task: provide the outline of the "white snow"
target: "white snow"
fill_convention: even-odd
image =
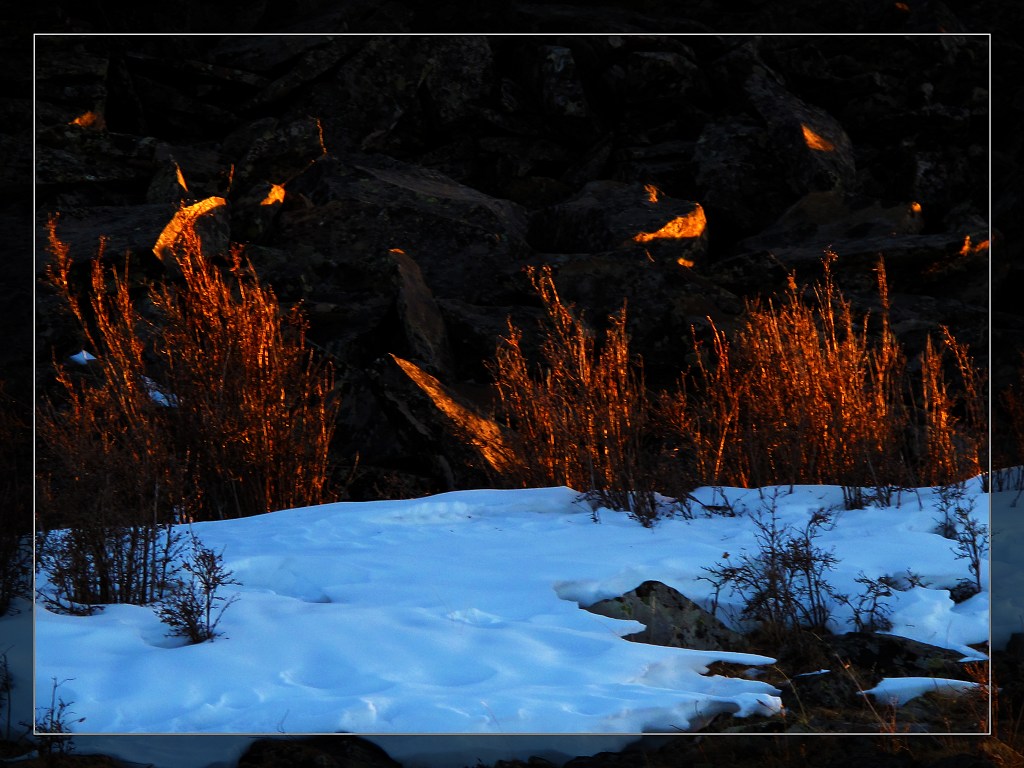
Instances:
[[[955,695],[980,688],[977,683],[970,681],[922,677],[907,677],[903,678],[886,678],[873,688],[862,692],[862,695],[870,694],[878,701],[896,706],[901,706],[911,699],[929,692],[935,692],[945,695]]]
[[[62,615],[36,606],[36,703],[49,701],[52,678],[63,681],[58,693],[84,721],[74,729],[83,733],[282,734],[352,732],[371,734],[540,734],[677,732],[698,728],[716,713],[766,714],[779,710],[778,690],[754,679],[705,675],[711,661],[726,660],[754,666],[773,663],[769,657],[644,645],[621,639],[642,625],[593,615],[579,608],[656,578],[707,606],[713,590],[702,569],[755,546],[752,513],[767,504],[774,491],[700,489],[695,495],[707,503],[727,498],[738,517],[670,518],[647,530],[621,513],[600,509],[598,524],[570,488],[460,491],[416,500],[326,504],[236,520],[192,524],[193,530],[243,585],[223,589],[240,597],[224,614],[216,641],[190,646],[170,637],[150,607],[112,605],[91,616]],[[988,567],[983,561],[983,592],[956,606],[947,590],[969,575],[952,542],[935,534],[934,492],[904,492],[899,506],[841,511],[816,543],[841,560],[828,579],[840,592],[856,593],[855,577],[918,573],[926,584],[892,595],[894,632],[980,658],[969,646],[988,639]],[[780,522],[801,527],[818,508],[842,509],[842,492],[833,486],[780,487],[775,503]],[[735,625],[742,605],[724,590],[718,614]],[[969,485],[979,520],[987,522],[987,498],[976,479]],[[835,631],[847,631],[850,608],[835,607]]]
[[[992,593],[992,648],[1004,648],[1013,633],[1024,633],[1024,559],[1020,556],[1024,548],[1024,496],[1021,492],[1004,490],[992,493],[991,520],[992,535],[994,543],[992,551],[992,577],[996,587]]]
[[[79,365],[87,365],[90,361],[98,359],[87,351],[83,349],[79,352],[73,355],[69,356],[69,359]]]

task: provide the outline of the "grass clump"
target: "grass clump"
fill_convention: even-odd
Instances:
[[[539,360],[532,366],[522,350],[522,332],[511,323],[490,367],[514,458],[505,478],[517,485],[567,485],[586,489],[602,504],[628,512],[649,526],[659,513],[655,488],[684,498],[696,485],[761,487],[783,484],[825,484],[842,486],[846,508],[861,508],[871,501],[888,506],[899,489],[959,481],[980,473],[986,465],[983,378],[974,368],[967,348],[943,327],[940,348],[929,339],[920,360],[920,373],[912,373],[903,348],[890,327],[888,285],[883,261],[876,266],[881,313],[855,319],[851,304],[835,284],[832,268],[837,255],[826,252],[822,279],[805,289],[791,275],[782,297],[747,302],[745,321],[730,339],[712,324],[710,350],[694,341],[695,361],[674,393],[646,391],[641,361],[630,355],[625,308],[609,318],[602,345],[581,317],[559,299],[550,268],[527,271],[544,309]]]
[[[172,246],[181,277],[146,286],[143,293],[131,282],[127,257],[123,269],[103,267],[102,250],[92,263],[84,290],[75,285],[68,246],[57,236],[57,219],[50,219],[47,281],[71,314],[84,345],[95,357],[83,369],[54,361],[56,391],[42,398],[36,415],[39,441],[37,519],[40,546],[37,566],[47,571],[55,591],[49,598],[66,607],[115,602],[150,603],[162,598],[167,587],[167,566],[175,557],[175,542],[169,527],[178,522],[246,516],[326,500],[329,450],[338,406],[330,367],[316,361],[305,343],[305,322],[298,310],[282,314],[273,291],[262,283],[238,249],[230,253],[226,270],[204,256],[198,233],[188,224]]]
[[[626,307],[611,317],[600,348],[595,335],[580,316],[558,296],[550,268],[527,271],[532,284],[542,301],[545,313],[539,363],[531,366],[521,348],[522,332],[509,321],[508,336],[501,341],[491,368],[506,425],[511,428],[512,480],[523,486],[563,485],[588,490],[598,504],[629,513],[647,527],[658,517],[651,461],[643,446],[652,414],[640,364],[630,354],[626,323]]]
[[[837,256],[829,251],[823,260],[824,277],[808,291],[799,288],[793,275],[781,300],[748,301],[745,322],[730,341],[714,326],[710,355],[694,342],[697,361],[691,373],[692,385],[660,399],[665,423],[671,426],[703,484],[757,487],[778,484],[834,484],[842,486],[847,508],[863,507],[868,499],[864,489],[873,489],[876,501],[889,504],[894,489],[963,479],[978,474],[984,466],[983,447],[986,425],[980,376],[973,367],[967,349],[943,327],[943,350],[938,352],[929,340],[921,360],[920,382],[913,385],[902,347],[889,325],[889,300],[884,264],[880,259],[875,270],[882,310],[874,331],[867,316],[855,322],[850,303],[835,284],[831,268]],[[956,396],[942,367],[944,351],[951,351],[961,382]]]

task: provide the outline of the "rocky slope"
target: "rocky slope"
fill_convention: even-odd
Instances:
[[[286,304],[303,302],[312,322],[310,337],[338,365],[344,401],[337,455],[361,458],[354,498],[436,491],[486,482],[486,470],[445,440],[446,426],[391,356],[411,361],[465,405],[488,409],[488,361],[509,317],[530,332],[538,307],[522,269],[529,265],[552,265],[560,292],[596,324],[628,302],[633,350],[643,356],[650,384],[668,387],[684,366],[692,329],[736,327],[745,298],[782,288],[791,270],[804,282],[814,279],[827,246],[838,252],[840,283],[860,311],[878,310],[872,266],[884,254],[892,290],[894,327],[913,358],[927,334],[946,324],[987,366],[988,280],[988,39],[980,36],[815,37],[706,35],[324,36],[42,37],[37,40],[37,230],[59,210],[59,232],[84,263],[106,236],[108,258],[119,261],[130,250],[139,283],[174,274],[152,251],[155,240],[178,206],[218,195],[228,202],[204,218],[205,246],[212,255],[232,242],[244,243],[257,268]],[[76,353],[81,344],[44,293],[38,304],[37,360]],[[521,7],[537,17],[526,26],[541,32],[567,10]],[[1020,341],[1022,325],[1010,315],[999,317],[1000,340]],[[1010,266],[999,264],[996,280],[1010,279]],[[37,270],[48,258],[38,237]],[[345,26],[329,16],[323,28]]]

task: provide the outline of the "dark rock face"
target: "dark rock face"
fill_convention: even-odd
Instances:
[[[943,323],[986,364],[987,302],[987,98],[988,49],[981,37],[768,37],[542,34],[571,16],[576,25],[602,27],[612,9],[521,5],[512,12],[535,36],[307,36],[43,38],[38,47],[38,231],[51,212],[61,212],[59,230],[79,262],[91,259],[104,235],[109,259],[120,261],[129,250],[139,283],[175,274],[152,250],[178,206],[220,196],[226,203],[202,218],[211,252],[238,241],[285,305],[303,301],[311,321],[309,337],[338,367],[345,404],[336,447],[343,462],[359,451],[362,469],[380,478],[406,475],[413,488],[438,491],[478,476],[452,454],[423,461],[422,436],[395,405],[401,389],[374,367],[391,353],[416,365],[487,416],[488,360],[511,317],[530,336],[538,306],[522,268],[550,264],[559,290],[597,327],[627,303],[633,351],[643,357],[650,385],[672,386],[691,351],[691,327],[735,328],[746,298],[782,289],[790,269],[803,281],[815,279],[825,247],[838,251],[837,275],[856,311],[878,310],[871,270],[879,253],[887,258],[894,319],[912,358]],[[335,11],[314,3],[303,12],[322,29],[371,28],[387,19],[406,26],[419,16],[405,6],[357,4]],[[76,352],[74,335],[44,295],[38,306],[37,360]],[[643,11],[622,13],[624,28],[658,28]],[[1024,328],[1008,320],[998,328],[1001,341],[1024,339]],[[702,32],[707,22],[694,18],[668,27]],[[41,236],[37,271],[48,258]]]

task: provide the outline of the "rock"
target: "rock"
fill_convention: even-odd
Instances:
[[[440,129],[466,117],[487,89],[491,55],[488,40],[482,37],[381,37],[360,39],[356,50],[347,52],[336,69],[334,77],[314,84],[311,91],[311,112],[323,121],[325,142],[331,151],[353,150],[390,152],[409,146],[422,148],[422,130],[428,127]],[[349,45],[342,39],[333,45]]]
[[[738,239],[761,230],[775,220],[785,209],[799,198],[800,190],[794,191],[786,182],[788,171],[777,154],[768,131],[751,118],[729,116],[710,120],[698,138],[695,149],[696,183],[701,192],[699,198],[706,211],[712,228],[722,236]]]
[[[44,194],[59,189],[59,204],[63,207],[110,205],[124,205],[132,199],[124,193],[126,188],[147,189],[158,164],[156,157],[157,143],[154,139],[94,130],[73,124],[54,126],[40,132],[37,143],[36,176],[38,186]],[[90,188],[90,194],[84,196],[78,191],[84,184]]]
[[[313,207],[283,218],[281,233],[267,242],[289,248],[300,242],[316,247],[329,259],[344,263],[381,258],[396,247],[414,258],[436,299],[455,297],[472,303],[489,304],[504,291],[503,279],[518,272],[518,265],[527,253],[525,212],[518,206],[464,186],[439,173],[378,156],[354,155],[324,158],[294,183],[294,192],[309,198]]]
[[[651,387],[674,387],[684,363],[683,359],[692,349],[691,327],[704,328],[709,316],[720,329],[732,329],[743,306],[739,298],[699,271],[671,261],[653,262],[642,249],[592,254],[576,254],[562,257],[555,274],[555,281],[560,295],[564,300],[575,304],[591,328],[600,329],[609,316],[626,308],[631,352],[643,358],[646,380]]]
[[[647,625],[644,631],[627,635],[625,639],[637,642],[699,650],[717,650],[740,651],[747,645],[742,635],[728,628],[716,618],[673,588],[657,581],[646,581],[636,588],[619,597],[603,600],[585,607],[590,612],[616,619],[631,619]]]
[[[333,736],[320,736],[298,739],[287,738],[255,740],[237,762],[237,768],[399,768],[400,764],[389,757],[383,749],[370,741],[354,736],[340,734]]]
[[[705,233],[707,221],[703,209],[698,203],[667,198],[659,194],[656,189],[607,181],[595,181],[585,185],[579,193],[566,201],[536,212],[532,215],[528,240],[538,250],[557,253],[597,253],[615,250],[627,253],[647,254],[652,260],[692,265],[702,260],[706,244]]]
[[[397,310],[412,354],[426,370],[443,378],[450,378],[453,363],[445,326],[445,322],[430,290],[426,285],[419,267],[415,260],[399,248],[389,251],[396,268],[398,285]]]
[[[630,52],[621,63],[614,65],[605,72],[605,80],[615,93],[621,97],[625,103],[630,104],[657,102],[662,109],[686,109],[687,95],[699,73],[692,49],[682,45],[680,50],[665,51],[661,50],[646,51],[640,50]]]
[[[310,117],[288,121],[266,118],[249,124],[225,138],[222,148],[223,162],[234,166],[232,189],[233,196],[247,194],[254,185],[276,184],[285,186],[306,170],[317,160],[326,154],[326,149],[322,141],[322,128],[318,119]]]
[[[866,680],[854,679],[847,670],[840,668],[808,672],[793,676],[787,681],[780,684],[782,703],[786,710],[798,717],[802,716],[806,717],[822,709],[837,710],[861,705],[859,698],[861,689],[873,687],[882,677],[872,677]]]
[[[879,679],[883,677],[939,677],[955,679],[968,679],[960,660],[963,655],[957,652],[899,636],[864,632],[852,632],[847,634],[827,636],[823,639],[831,656],[836,657],[858,670],[868,670]],[[864,688],[871,687],[874,683],[864,684]]]
[[[211,148],[186,145],[177,146],[158,142],[153,154],[154,168],[146,193],[146,202],[177,204],[184,201],[189,203],[212,196],[224,196],[230,189],[230,171],[221,161],[220,153]]]
[[[838,238],[850,239],[919,234],[923,228],[923,216],[921,206],[912,201],[884,208],[877,200],[859,200],[836,189],[810,192],[787,209],[775,223],[756,235],[737,243],[738,248],[751,250],[795,243],[820,242],[823,250],[829,243]]]
[[[775,74],[756,68],[744,84],[744,89],[752,105],[768,130],[774,151],[781,161],[788,184],[793,191],[803,193],[818,190],[853,191],[856,174],[852,143],[839,122],[825,111],[805,102],[785,89]]]
[[[589,109],[582,85],[578,80],[575,63],[571,49],[563,46],[540,46],[537,50],[539,60],[535,63],[536,77],[538,81],[543,113],[549,117],[562,118],[581,118],[589,116]]]
[[[133,263],[137,268],[156,263],[152,250],[161,232],[175,214],[175,206],[165,204],[144,204],[127,207],[111,206],[95,206],[88,209],[61,210],[57,225],[57,234],[70,248],[69,255],[74,262],[89,262],[96,256],[101,238],[106,238],[105,254],[122,266],[125,253],[130,251],[134,255]],[[44,218],[38,225],[37,241],[41,250],[37,254],[37,273],[41,274],[42,267],[49,259],[48,253],[42,249],[48,243]]]
[[[442,484],[442,490],[492,485],[494,480],[509,471],[510,453],[504,443],[500,427],[482,415],[439,381],[410,362],[392,355],[376,364],[371,379],[374,393],[383,412],[401,436],[410,460],[426,467]]]

